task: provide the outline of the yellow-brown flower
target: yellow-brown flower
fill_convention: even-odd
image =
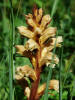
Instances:
[[[48,27],[48,25],[51,21],[51,19],[50,15],[43,15],[43,11],[42,8],[38,9],[35,7],[34,6],[33,13],[34,14],[31,14],[25,15],[27,24],[28,24],[28,27],[22,26],[17,27],[19,31],[20,34],[25,37],[29,39],[28,40],[25,44],[26,45],[16,45],[17,53],[18,53],[24,56],[29,58],[33,66],[33,69],[28,66],[18,67],[17,69],[17,73],[15,77],[16,79],[18,78],[20,79],[25,77],[23,76],[30,77],[34,82],[32,83],[32,87],[31,89],[27,87],[25,91],[25,94],[28,96],[29,100],[36,100],[36,98],[39,94],[39,97],[41,92],[38,91],[44,91],[46,86],[46,84],[42,85],[42,90],[39,90],[38,86],[40,79],[40,73],[42,72],[42,68],[45,64],[46,65],[48,66],[53,60],[52,67],[53,67],[57,64],[59,63],[59,59],[56,54],[53,54],[52,51],[54,48],[56,43],[56,47],[61,47],[61,42],[63,41],[61,36],[58,36],[56,39],[56,32],[57,28],[55,27]],[[56,90],[58,89],[57,84],[56,87],[54,87],[57,82],[58,84],[58,81],[54,80],[53,81],[49,81],[51,82],[50,85],[50,90],[51,88],[51,87]],[[26,92],[28,91],[30,94],[30,95]]]

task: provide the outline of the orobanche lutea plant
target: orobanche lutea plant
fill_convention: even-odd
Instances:
[[[48,27],[48,25],[51,21],[51,19],[50,15],[43,15],[43,11],[42,8],[38,9],[36,8],[38,7],[34,7],[33,10],[33,14],[31,14],[25,15],[27,24],[28,24],[28,27],[22,26],[18,27],[19,33],[23,36],[29,39],[28,40],[25,44],[26,45],[16,45],[17,53],[21,54],[21,55],[29,58],[33,66],[33,68],[32,68],[29,66],[28,65],[17,67],[16,72],[15,78],[20,85],[21,85],[24,90],[25,97],[26,95],[28,99],[29,100],[39,100],[40,98],[44,93],[46,87],[46,83],[45,83],[40,86],[39,87],[40,79],[40,74],[42,73],[44,66],[49,66],[51,63],[53,59],[53,62],[51,66],[53,67],[57,64],[59,63],[59,59],[58,59],[57,55],[53,54],[52,51],[54,48],[55,43],[56,45],[56,47],[61,47],[62,38],[61,36],[55,37],[56,33],[56,27]],[[59,81],[54,79],[52,80],[50,80],[49,84],[49,88],[47,89],[53,89],[57,91],[59,91]],[[31,87],[29,87],[27,82],[27,78],[31,79]],[[54,56],[54,57],[51,56],[55,55]]]

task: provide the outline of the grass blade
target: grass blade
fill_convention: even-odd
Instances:
[[[53,17],[57,9],[57,7],[59,0],[55,0],[55,2],[54,2],[51,14],[51,17]]]
[[[68,75],[68,73],[70,70],[70,68],[74,59],[74,55],[72,55],[68,62],[66,75],[65,74],[63,85],[62,84],[63,88]]]
[[[61,57],[59,58],[61,58],[60,62],[59,73],[59,100],[62,100],[62,80],[61,76],[62,72],[61,74],[62,63],[63,53],[63,46],[60,51],[61,55]]]
[[[54,2],[51,14],[51,17],[52,19],[57,9],[57,7],[59,0],[55,0],[55,2]],[[52,26],[53,22],[53,19],[52,22],[50,23]]]
[[[44,100],[48,100],[48,90],[49,82],[51,79],[52,69],[53,68],[49,67],[49,71],[47,79],[46,88],[44,98]]]
[[[14,71],[15,73],[14,68],[14,64],[13,55],[14,51],[13,47],[14,43],[14,18],[13,13],[12,0],[8,0],[10,1],[10,8],[11,14],[10,12],[11,20],[11,25],[10,38],[10,45],[9,43],[10,47],[9,62],[10,63],[9,70],[9,77],[10,91],[10,100],[14,100],[14,92],[13,83]]]
[[[56,45],[57,37],[56,37],[56,41],[55,41],[53,53],[51,65],[49,67],[49,71],[47,79],[46,87],[45,91],[44,100],[48,100],[48,90],[49,82],[51,79],[52,71],[52,67],[54,56],[56,49]],[[59,34],[57,32],[56,36]]]

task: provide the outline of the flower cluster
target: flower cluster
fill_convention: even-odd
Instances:
[[[57,28],[55,27],[48,27],[48,25],[51,21],[51,19],[50,15],[43,15],[43,11],[42,8],[38,9],[36,8],[38,7],[34,7],[33,12],[33,14],[31,14],[25,15],[26,21],[28,25],[28,27],[22,26],[17,27],[19,31],[20,34],[26,38],[28,38],[27,43],[26,41],[25,45],[16,45],[17,53],[21,54],[21,55],[29,58],[33,66],[33,68],[32,68],[29,66],[28,65],[17,67],[16,72],[15,79],[16,79],[24,89],[24,92],[28,99],[29,100],[39,100],[40,96],[42,96],[46,87],[46,83],[45,83],[39,87],[38,84],[39,86],[40,79],[40,75],[42,72],[43,66],[47,66],[51,64],[52,61],[53,63],[52,62],[52,67],[53,67],[57,64],[59,63],[59,59],[56,54],[53,54],[52,51],[54,48],[56,43],[56,47],[61,47],[62,37],[60,36],[56,37],[56,32]],[[53,89],[57,91],[59,90],[59,81],[57,80],[51,80],[49,84],[49,89]],[[30,78],[32,80],[32,84],[31,88],[29,87],[28,86],[26,81],[26,77]],[[24,82],[27,84],[21,84],[22,83]]]

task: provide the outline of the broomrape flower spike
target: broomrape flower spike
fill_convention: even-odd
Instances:
[[[33,68],[32,68],[29,66],[28,65],[17,67],[16,71],[15,78],[20,85],[22,86],[24,90],[24,94],[27,96],[28,100],[39,100],[40,98],[44,93],[46,87],[46,83],[42,84],[39,88],[40,79],[40,75],[42,72],[43,66],[45,65],[47,66],[51,64],[52,61],[53,63],[52,62],[53,69],[55,65],[59,63],[59,59],[56,54],[51,53],[54,48],[55,43],[56,43],[56,47],[61,47],[61,43],[63,40],[62,41],[62,36],[58,36],[56,39],[56,32],[57,28],[55,27],[48,27],[48,25],[51,21],[51,18],[49,14],[45,15],[43,15],[43,11],[42,8],[38,9],[37,9],[36,5],[33,9],[33,14],[31,14],[25,15],[26,21],[28,25],[28,27],[22,26],[17,27],[20,34],[26,38],[28,38],[28,41],[24,44],[26,45],[17,45],[15,46],[17,50],[17,53],[21,54],[22,56],[27,57],[29,58],[33,66]],[[59,81],[54,79],[55,80],[51,80],[49,84],[49,89],[53,89],[57,91],[58,93],[59,89]],[[32,83],[30,88],[26,82],[27,80],[28,77],[31,81]],[[54,55],[54,59],[52,59],[52,56]]]

